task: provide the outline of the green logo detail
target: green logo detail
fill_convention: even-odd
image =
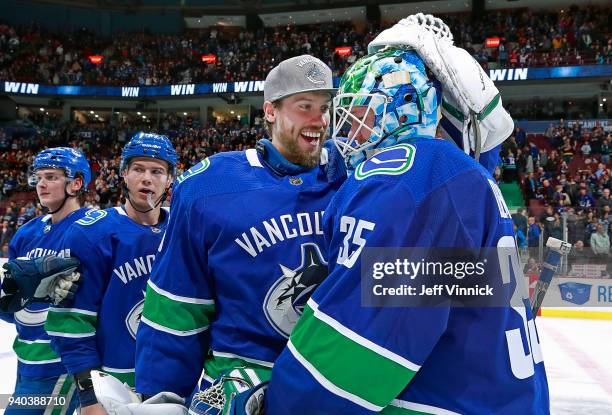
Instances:
[[[404,173],[412,167],[414,160],[416,149],[413,145],[402,143],[385,149],[362,163],[355,169],[355,178],[358,180],[363,180],[374,175],[399,175]],[[402,149],[405,151],[405,156],[391,160],[381,160],[379,156],[387,151]],[[377,166],[364,172],[364,166],[373,167],[373,165]],[[388,166],[393,163],[393,167]],[[399,161],[401,164],[397,165]]]
[[[302,178],[298,177],[290,177],[289,180],[290,184],[297,186],[298,186],[304,183],[303,182]]]
[[[93,224],[100,220],[106,216],[107,216],[107,212],[104,210],[89,210],[84,217],[76,221],[77,224],[85,226],[88,226]]]
[[[209,167],[211,163],[209,159],[207,158],[202,160],[199,164],[191,168],[186,171],[180,176],[177,178],[178,183],[181,183],[187,179],[198,174],[203,172],[204,171]]]

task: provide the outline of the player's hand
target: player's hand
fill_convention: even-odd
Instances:
[[[2,282],[2,294],[0,298],[0,310],[6,312],[16,312],[22,309],[32,302],[45,302],[57,304],[64,300],[71,298],[78,287],[77,282],[81,275],[76,271],[80,264],[77,258],[64,258],[50,255],[34,259],[20,258],[8,262],[3,265],[4,273],[4,278]]]
[[[108,415],[104,408],[103,408],[101,404],[97,403],[99,404],[96,404],[84,407],[81,408],[80,413],[82,415]]]

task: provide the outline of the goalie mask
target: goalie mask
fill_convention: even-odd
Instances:
[[[378,150],[415,138],[435,138],[438,123],[441,98],[440,84],[428,75],[424,63],[416,52],[403,48],[389,47],[360,59],[347,70],[341,80],[338,92],[333,101],[333,140],[346,162],[349,169],[353,169],[361,162],[372,155]]]

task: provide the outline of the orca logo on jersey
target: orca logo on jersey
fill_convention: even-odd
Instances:
[[[128,331],[135,341],[136,339],[136,335],[137,331],[141,318],[145,300],[144,298],[136,304],[130,311],[125,319],[125,323]],[[145,291],[143,291],[143,295],[145,295]]]
[[[314,242],[301,244],[301,262],[297,268],[291,269],[282,264],[278,264],[283,274],[270,288],[264,300],[263,308],[266,318],[275,330],[285,338],[289,337],[298,319],[302,315],[304,306],[312,293],[328,275],[327,263],[324,259],[318,246]]]

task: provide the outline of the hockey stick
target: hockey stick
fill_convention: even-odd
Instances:
[[[532,302],[532,313],[535,320],[548,288],[554,275],[558,268],[562,255],[567,255],[571,250],[572,245],[556,238],[549,237],[546,244],[549,250],[546,260],[542,265],[542,269],[534,291],[534,296]]]

